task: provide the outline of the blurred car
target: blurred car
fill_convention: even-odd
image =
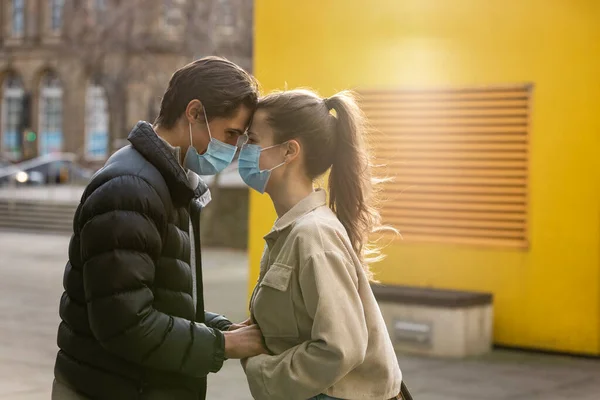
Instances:
[[[16,173],[15,172],[14,177],[15,181],[20,184],[43,184],[45,180],[43,174],[39,172],[35,171],[25,172],[27,171],[20,171]]]
[[[37,159],[25,161],[14,165],[6,160],[0,160],[0,185],[14,183],[18,185],[35,185],[50,184],[73,183],[87,183],[95,171],[76,164],[73,156],[69,154],[55,154],[47,156],[39,157]]]
[[[87,182],[91,178],[95,171],[81,166],[70,160],[54,160],[29,168],[24,171],[31,174],[38,174],[42,178],[42,182],[46,184],[55,184],[81,182]]]
[[[17,184],[42,184],[44,181],[43,175],[38,172],[34,171],[30,171],[30,172],[22,170],[19,166],[12,163],[4,159],[0,159],[0,184],[8,184],[12,183]]]

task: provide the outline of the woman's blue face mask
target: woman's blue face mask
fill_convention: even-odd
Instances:
[[[284,143],[262,148],[256,144],[244,144],[241,149],[238,160],[238,171],[243,181],[251,188],[262,194],[264,193],[269,179],[273,170],[285,164],[285,160],[272,168],[263,170],[260,169],[260,156],[263,151],[284,145]]]

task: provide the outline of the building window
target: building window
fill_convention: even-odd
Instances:
[[[94,6],[95,10],[99,12],[102,12],[106,11],[106,0],[94,0]]]
[[[103,87],[96,84],[91,84],[87,86],[86,97],[86,157],[90,159],[106,159],[109,151],[109,117],[107,99],[105,91]]]
[[[51,0],[50,4],[51,8],[51,27],[53,31],[57,31],[62,28],[63,16],[64,0]]]
[[[63,114],[63,92],[61,84],[57,76],[51,73],[47,73],[42,79],[40,90],[40,124],[39,147],[39,154],[44,155],[62,151],[63,143],[63,124],[62,120]]]
[[[361,104],[374,130],[368,138],[375,157],[375,164],[384,164],[383,174],[394,179],[384,185],[383,222],[399,229],[405,241],[422,241],[518,248],[527,248],[528,140],[531,86],[516,86],[510,87],[450,90],[394,91],[363,91]]]
[[[230,0],[218,0],[217,6],[218,24],[221,31],[225,34],[232,34],[235,30],[236,24],[236,15]]]
[[[181,28],[183,21],[183,9],[185,0],[163,0],[163,6],[164,24],[167,29],[172,30],[179,28]]]
[[[3,85],[2,102],[2,145],[4,154],[14,161],[21,159],[22,154],[21,125],[24,91],[21,79],[17,76],[12,74],[5,78]]]
[[[12,0],[12,35],[18,37],[23,36],[24,32],[25,18],[25,0]]]

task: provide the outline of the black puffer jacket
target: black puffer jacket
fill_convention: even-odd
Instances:
[[[74,219],[74,234],[71,240],[64,278],[65,291],[60,302],[61,323],[58,332],[59,351],[55,366],[55,377],[84,395],[96,399],[135,399],[154,398],[196,400],[205,398],[207,373],[220,370],[224,359],[224,338],[220,331],[228,328],[230,324],[224,317],[204,312],[200,252],[196,251],[197,303],[195,312],[193,298],[193,276],[190,264],[189,211],[192,217],[196,250],[199,246],[200,199],[208,190],[203,182],[195,189],[190,188],[186,174],[168,148],[158,137],[148,123],[140,122],[129,135],[131,145],[119,150],[93,178],[84,193]]]

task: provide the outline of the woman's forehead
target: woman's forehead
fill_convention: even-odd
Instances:
[[[254,114],[251,121],[250,128],[255,127],[262,127],[266,125],[268,125],[267,122],[267,114],[265,110],[257,110]]]
[[[271,129],[268,123],[267,118],[267,112],[263,110],[259,110],[255,112],[248,130],[248,135],[254,135],[262,137],[271,136]]]

